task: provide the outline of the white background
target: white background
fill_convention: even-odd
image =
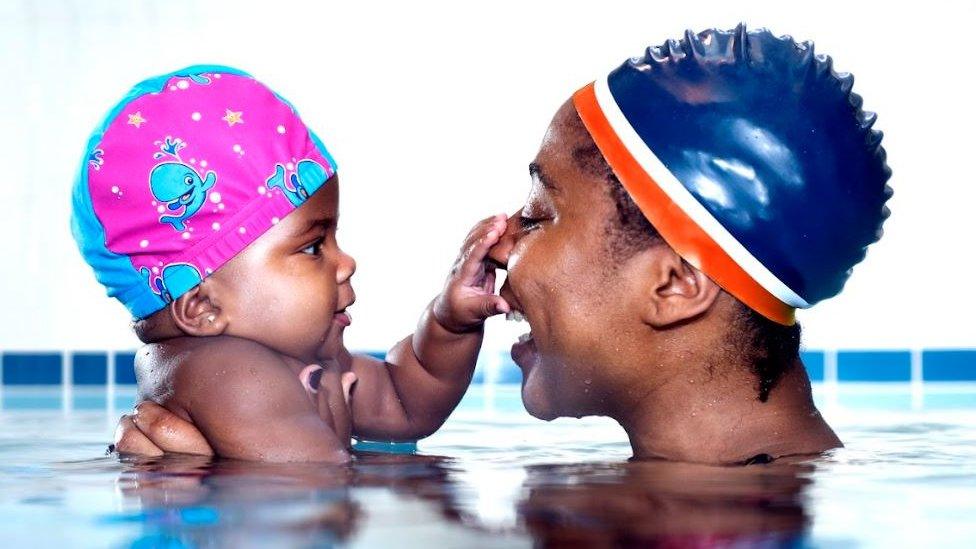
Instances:
[[[976,10],[973,2],[878,3],[856,2],[509,2],[234,2],[63,0],[3,0],[0,4],[0,101],[2,178],[0,182],[0,349],[99,349],[135,347],[123,306],[109,300],[77,253],[68,229],[70,187],[89,132],[132,83],[194,63],[222,63],[248,70],[292,101],[337,157],[342,177],[341,243],[360,263],[354,280],[359,296],[347,342],[352,349],[385,349],[411,330],[424,305],[438,290],[464,234],[476,220],[499,211],[515,211],[529,188],[526,170],[553,112],[574,90],[650,45],[681,36],[684,28],[733,27],[738,21],[816,42],[818,52],[834,56],[836,69],[853,72],[867,109],[880,113],[876,128],[885,131],[895,193],[885,237],[857,268],[843,295],[801,314],[808,348],[975,346],[973,212],[976,201],[972,44]],[[486,348],[506,348],[514,337],[513,327],[492,321]]]

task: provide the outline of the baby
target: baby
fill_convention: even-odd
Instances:
[[[73,191],[72,231],[84,257],[109,293],[131,311],[137,336],[145,343],[135,359],[140,395],[196,426],[217,456],[262,461],[347,461],[351,435],[377,440],[413,440],[432,434],[455,408],[471,379],[487,316],[510,311],[506,302],[494,293],[494,270],[484,258],[505,229],[504,214],[482,221],[469,233],[444,289],[422,313],[416,332],[391,348],[386,362],[346,352],[342,340],[355,296],[351,283],[356,262],[338,246],[339,183],[334,159],[286,101],[246,73],[224,66],[195,66],[141,82],[115,107],[89,140],[86,159]]]

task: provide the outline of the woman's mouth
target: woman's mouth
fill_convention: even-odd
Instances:
[[[538,363],[539,357],[538,350],[530,328],[530,331],[519,336],[518,341],[511,347],[511,355],[513,360],[520,368],[525,369],[534,366]],[[506,314],[506,320],[517,322],[524,322],[528,323],[522,311],[514,310]]]

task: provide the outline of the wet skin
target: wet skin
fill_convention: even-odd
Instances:
[[[351,320],[346,310],[356,299],[351,284],[356,262],[339,248],[336,238],[339,198],[339,181],[335,176],[305,202],[204,281],[135,328],[147,345],[138,353],[136,366],[141,398],[140,413],[122,420],[117,438],[121,451],[153,454],[176,451],[264,461],[347,461],[350,435],[383,440],[415,440],[433,433],[454,409],[469,384],[483,336],[483,319],[508,310],[494,291],[494,271],[484,260],[489,247],[495,244],[504,227],[505,216],[493,216],[477,224],[465,239],[459,258],[443,289],[422,314],[416,332],[392,347],[386,361],[347,352],[341,340]],[[151,440],[138,435],[140,429],[156,433]]]
[[[686,262],[664,243],[649,247],[624,260],[613,258],[608,228],[617,214],[605,179],[581,166],[573,153],[593,145],[570,101],[558,111],[530,168],[532,179],[529,197],[489,256],[509,272],[500,293],[515,311],[522,311],[531,328],[531,337],[512,346],[513,358],[523,371],[522,397],[527,410],[540,419],[602,415],[614,418],[626,429],[637,458],[655,457],[709,463],[739,463],[764,452],[773,457],[817,453],[841,444],[814,407],[806,374],[798,360],[789,366],[767,403],[757,401],[757,378],[729,344],[737,302],[706,276]]]
[[[573,153],[594,145],[569,101],[558,110],[531,168],[532,188],[524,207],[510,219],[504,233],[490,249],[490,261],[509,271],[500,293],[505,303],[493,302],[484,316],[509,308],[523,312],[531,328],[531,337],[513,347],[513,357],[523,371],[522,397],[527,410],[540,419],[602,415],[616,419],[627,432],[635,457],[734,465],[763,454],[774,457],[815,454],[842,445],[814,406],[805,370],[798,359],[782,366],[784,373],[766,402],[758,401],[756,376],[734,346],[738,302],[663,243],[638,251],[624,260],[612,256],[608,229],[616,213],[605,179],[580,165]],[[120,449],[128,451],[185,451],[196,430],[145,404],[133,418],[124,419],[118,435]],[[379,438],[400,432],[385,423],[389,417],[405,417],[402,410],[392,415],[389,406],[358,406],[353,398],[354,430]],[[367,385],[386,388],[396,376],[417,392],[399,392],[404,404],[425,402],[429,378],[400,373],[408,370],[395,367],[385,380]],[[421,361],[433,354],[440,346],[419,344],[414,335],[413,356]],[[465,324],[449,320],[434,323],[448,340]],[[484,266],[478,292],[488,292],[494,281],[490,266]],[[375,369],[355,370],[361,381],[355,392],[363,392],[363,374]],[[437,317],[440,302],[435,301],[426,318]],[[168,430],[153,426],[156,421],[168,422]],[[452,380],[469,382],[471,373]],[[425,424],[436,429],[442,420]]]

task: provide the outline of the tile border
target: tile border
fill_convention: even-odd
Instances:
[[[923,349],[802,349],[801,356],[812,382],[839,383],[864,382],[890,382],[903,383],[976,381],[976,348],[927,348]],[[129,386],[136,384],[133,366],[135,350],[80,351],[43,351],[7,351],[0,353],[0,387],[29,386],[58,386],[69,385],[74,387]],[[504,351],[497,357],[487,353],[480,358],[472,383],[481,384],[488,382],[496,384],[520,383],[522,374]],[[366,351],[369,355],[382,359],[386,352]]]

